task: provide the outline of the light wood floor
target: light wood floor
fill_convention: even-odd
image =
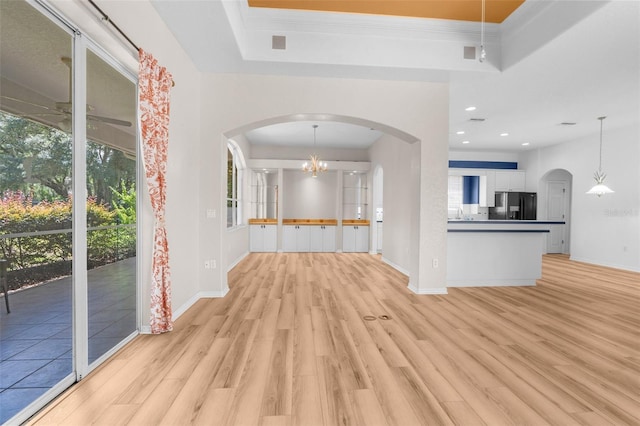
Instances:
[[[83,381],[73,387],[32,420],[32,424],[233,425],[500,425],[504,424],[531,425],[640,425],[640,317],[640,274],[570,262],[565,256],[545,256],[543,278],[536,287],[517,287],[450,289],[447,296],[416,296],[406,289],[407,279],[370,254],[251,254],[230,273],[230,293],[223,299],[201,300],[177,321],[175,331],[161,336],[140,336]],[[362,319],[368,315],[376,317],[373,322]]]

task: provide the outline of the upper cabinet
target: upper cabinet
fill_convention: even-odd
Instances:
[[[277,170],[253,170],[251,174],[251,184],[250,188],[251,192],[249,217],[259,219],[277,219],[278,215],[278,174]]]
[[[367,173],[348,172],[343,175],[343,219],[367,219],[368,196],[367,179]]]
[[[514,192],[525,191],[526,174],[524,170],[495,170],[495,191],[507,191]]]

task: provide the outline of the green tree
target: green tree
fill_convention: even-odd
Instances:
[[[132,224],[136,223],[136,192],[135,183],[133,183],[128,186],[123,182],[119,190],[112,187],[110,188],[113,194],[112,206],[118,219],[118,223],[123,224]]]
[[[45,197],[54,198],[62,200],[66,199],[70,188],[72,163],[71,140],[69,135],[56,129],[28,120],[8,114],[0,112],[0,189],[5,190],[21,191],[27,193],[36,192]]]

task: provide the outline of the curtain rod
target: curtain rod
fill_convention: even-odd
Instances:
[[[121,30],[115,22],[111,20],[107,14],[92,0],[88,0],[89,4],[95,8],[102,16],[102,20],[112,25],[115,30],[138,52],[140,51],[140,48]],[[172,80],[172,87],[176,86],[175,85],[175,81]]]

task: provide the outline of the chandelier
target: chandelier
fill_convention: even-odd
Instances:
[[[304,163],[302,167],[303,171],[312,173],[312,177],[316,178],[318,172],[322,172],[327,171],[328,167],[326,162],[321,162],[318,156],[314,153],[314,154],[310,155],[310,160]],[[315,153],[316,145],[316,130],[319,126],[315,124],[313,125],[314,133],[314,151]]]
[[[597,118],[600,120],[600,149],[599,166],[598,170],[594,174],[594,178],[596,183],[586,194],[594,194],[599,197],[605,194],[611,193],[615,192],[607,187],[604,183],[604,179],[606,178],[606,174],[602,172],[601,166],[602,164],[602,134],[603,120],[607,117],[605,116]]]

